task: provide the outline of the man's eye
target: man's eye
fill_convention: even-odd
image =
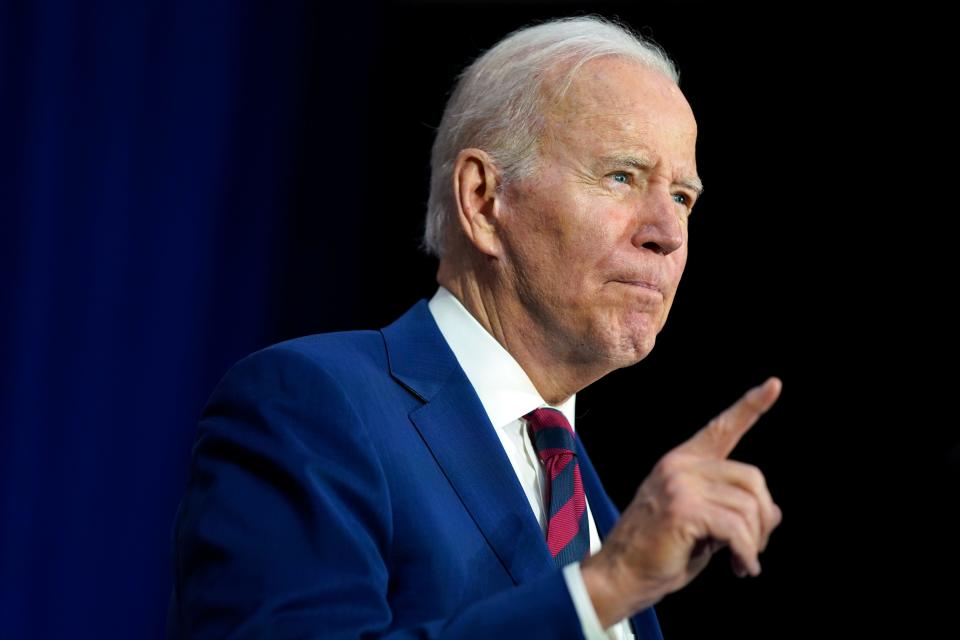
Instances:
[[[681,193],[677,193],[672,196],[677,203],[687,206],[690,204],[690,198],[685,194]]]
[[[625,172],[615,172],[611,174],[611,178],[616,182],[624,184],[630,184],[630,175]]]

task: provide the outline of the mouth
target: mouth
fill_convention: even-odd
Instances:
[[[646,290],[663,295],[662,289],[656,284],[652,282],[641,280],[614,280],[616,282],[640,289],[641,290]]]

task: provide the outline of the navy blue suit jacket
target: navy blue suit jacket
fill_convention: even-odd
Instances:
[[[174,586],[168,620],[169,637],[366,638],[582,638],[581,628],[561,572],[554,567],[540,527],[482,405],[431,316],[425,300],[384,330],[315,335],[279,344],[252,355],[235,365],[216,388],[201,418],[188,487],[174,525]],[[578,440],[584,487],[601,537],[612,527],[618,515]],[[632,619],[641,640],[662,638],[652,607]]]

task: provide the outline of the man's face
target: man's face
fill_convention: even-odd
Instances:
[[[532,177],[507,185],[501,233],[506,253],[505,270],[516,290],[518,300],[564,361],[580,363],[606,363],[610,370],[635,363],[649,354],[668,315],[687,257],[687,218],[698,194],[695,155],[696,125],[691,109],[675,84],[666,77],[628,60],[602,57],[583,66],[562,102],[553,111],[540,150],[538,169]]]

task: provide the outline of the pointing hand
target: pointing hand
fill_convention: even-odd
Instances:
[[[769,378],[765,383],[752,389],[690,438],[661,458],[639,488],[633,500],[605,541],[602,550],[581,563],[583,578],[602,624],[606,627],[657,602],[664,596],[685,586],[706,566],[713,553],[726,546],[730,546],[734,571],[739,576],[758,575],[761,569],[758,556],[766,547],[771,532],[782,520],[781,512],[770,496],[763,474],[757,467],[727,459],[739,441],[779,397],[782,385],[778,378]]]

